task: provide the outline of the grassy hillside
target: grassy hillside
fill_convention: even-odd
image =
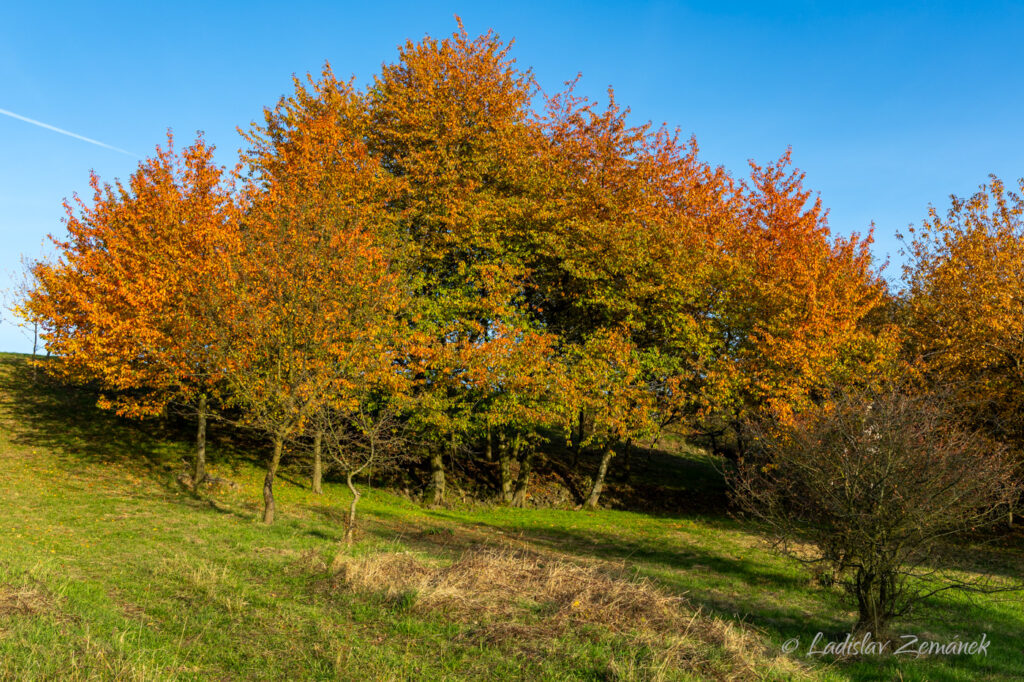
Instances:
[[[431,511],[383,490],[369,490],[362,505],[363,523],[359,544],[337,558],[345,486],[328,483],[323,496],[313,495],[297,472],[286,472],[278,484],[279,523],[269,528],[257,523],[262,474],[245,445],[222,439],[212,443],[213,473],[238,483],[195,496],[176,482],[191,434],[171,423],[130,424],[93,409],[91,395],[33,381],[22,357],[3,356],[0,370],[0,678],[23,679],[868,679],[945,680],[1024,679],[1024,612],[1020,596],[938,596],[896,630],[934,639],[974,639],[984,631],[991,643],[987,657],[935,657],[836,661],[802,656],[816,631],[838,640],[855,618],[841,607],[838,593],[818,587],[799,565],[769,554],[757,532],[725,517],[648,515],[621,511],[519,510],[473,506]],[[1023,566],[1019,538],[999,550],[964,549],[979,570],[1018,576]],[[796,654],[782,655],[782,644],[795,636],[803,643]]]

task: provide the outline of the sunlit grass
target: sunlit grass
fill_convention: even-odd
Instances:
[[[262,480],[256,444],[211,447],[212,471],[240,485],[194,496],[175,481],[189,447],[189,433],[170,424],[129,424],[93,410],[89,395],[27,382],[22,360],[9,356],[0,361],[0,481],[0,679],[654,679],[747,678],[734,668],[726,645],[701,648],[701,660],[658,667],[664,656],[609,628],[594,626],[557,632],[529,644],[475,638],[472,621],[369,592],[324,587],[342,535],[340,510],[349,499],[344,486],[328,482],[322,496],[311,494],[300,470],[286,471],[277,484],[279,522],[270,528],[258,523]],[[754,530],[724,516],[658,516],[618,511],[524,510],[482,506],[428,510],[400,496],[372,488],[361,503],[362,533],[352,555],[409,551],[426,561],[447,562],[481,546],[545,553],[568,561],[638,573],[667,595],[679,595],[703,617],[737,625],[745,641],[773,652],[792,636],[808,642],[817,630],[839,639],[854,620],[835,591],[821,589],[797,563],[772,555]],[[806,667],[815,678],[939,680],[1024,679],[1024,611],[1019,594],[995,596],[942,595],[895,629],[934,638],[973,638],[985,632],[992,643],[987,657],[829,661],[806,659],[789,671],[763,669],[764,676],[780,678]],[[998,551],[998,571],[1020,572],[1020,545]],[[529,624],[533,611],[517,607],[516,617]]]

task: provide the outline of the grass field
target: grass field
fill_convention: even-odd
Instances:
[[[374,489],[363,498],[360,541],[338,557],[345,486],[328,482],[323,496],[313,495],[298,471],[286,471],[277,485],[279,522],[270,528],[258,523],[262,473],[245,451],[214,440],[212,471],[240,485],[193,495],[175,480],[190,446],[188,432],[169,423],[127,423],[93,409],[89,394],[33,382],[22,357],[6,355],[0,366],[0,679],[655,679],[1024,680],[1024,611],[1021,595],[937,596],[895,630],[931,640],[973,639],[984,633],[991,642],[987,656],[941,656],[830,660],[802,655],[816,631],[840,640],[855,618],[841,606],[839,593],[819,587],[797,563],[771,555],[756,531],[724,516],[659,516],[619,511],[522,510],[473,505],[429,511],[402,497]],[[1024,565],[1019,535],[995,549],[963,548],[980,571],[1019,576]],[[781,654],[782,644],[797,636],[802,644],[793,654]]]

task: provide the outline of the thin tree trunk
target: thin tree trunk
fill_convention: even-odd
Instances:
[[[196,441],[196,452],[192,476],[193,488],[196,490],[206,477],[206,432],[208,409],[207,395],[201,393],[197,409],[197,419],[198,423]]]
[[[273,438],[273,455],[269,462],[263,488],[265,507],[263,519],[263,523],[268,525],[273,524],[275,512],[275,502],[273,492],[273,485],[275,476],[280,463],[283,446],[283,436],[280,434],[275,434]]]
[[[488,422],[486,426],[486,445],[485,454],[486,460],[490,462],[493,460],[492,436],[490,422]]]
[[[450,445],[449,454],[453,475],[452,482],[461,500],[465,502],[466,496],[458,480],[457,472],[456,455],[458,451],[458,447],[456,434],[453,430],[450,437]]]
[[[433,450],[430,456],[431,478],[432,504],[437,505],[443,502],[445,490],[445,475],[443,459],[443,451],[439,448]]]
[[[346,546],[351,546],[354,538],[354,533],[356,522],[356,507],[361,496],[360,492],[356,489],[353,483],[353,476],[351,472],[347,472],[346,477],[346,483],[352,495],[352,499],[350,503],[348,514],[346,519],[344,541]]]
[[[35,359],[37,354],[38,328],[38,322],[36,321],[33,325],[34,333],[33,339],[32,364],[32,379],[33,385],[36,381],[37,375],[37,367],[35,363]]]
[[[573,455],[572,466],[574,470],[578,467],[579,459],[582,449],[582,442],[585,436],[584,430],[585,424],[585,412],[581,409],[579,412],[576,432],[573,439]]]
[[[534,455],[534,448],[528,447],[525,454],[520,461],[520,466],[512,499],[512,505],[516,507],[521,507],[525,506],[525,497],[531,474]]]
[[[520,446],[520,436],[517,434],[510,449],[508,442],[502,437],[499,444],[500,487],[501,502],[508,504],[512,502],[513,498],[513,483],[511,469],[511,462],[518,457],[518,453]]]
[[[624,454],[621,466],[622,474],[622,480],[629,482],[631,475],[631,466],[634,447],[631,439],[625,443],[623,455]]]
[[[587,499],[583,506],[585,509],[596,509],[602,491],[604,486],[609,464],[615,453],[613,447],[609,445],[606,448],[602,456],[597,473],[594,478],[591,490]]]
[[[316,494],[322,494],[322,445],[323,431],[319,429],[314,433],[313,455],[312,491]]]
[[[737,457],[741,460],[745,458],[746,452],[746,446],[743,434],[743,428],[741,423],[735,422],[734,428],[736,432],[737,450]]]

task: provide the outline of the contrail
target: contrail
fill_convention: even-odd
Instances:
[[[7,110],[0,109],[1,114],[74,138],[137,158],[139,156],[131,152],[63,129],[32,119],[28,118]]]

